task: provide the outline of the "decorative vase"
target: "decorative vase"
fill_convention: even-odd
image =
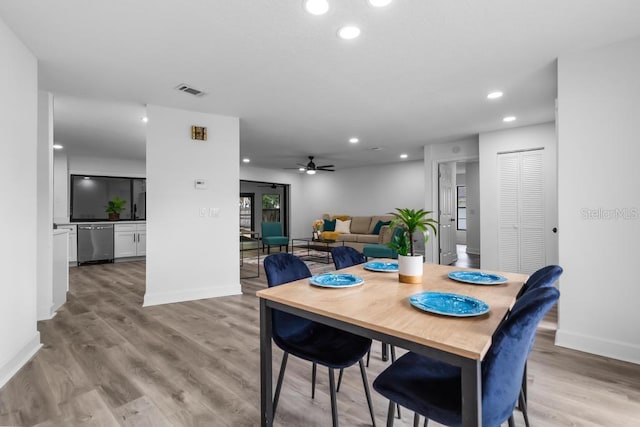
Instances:
[[[398,255],[398,261],[399,281],[403,283],[409,283],[411,284],[422,283],[423,269],[423,255],[409,256]]]

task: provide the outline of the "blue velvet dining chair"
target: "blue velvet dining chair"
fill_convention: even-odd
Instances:
[[[537,326],[545,314],[559,299],[559,291],[553,287],[533,289],[517,300],[510,314],[499,327],[492,339],[492,344],[482,362],[482,425],[490,427],[499,425],[508,420],[510,426],[514,425],[513,414],[520,393],[523,370],[534,340]],[[397,403],[415,412],[414,425],[418,425],[419,415],[448,426],[460,426],[462,422],[462,405],[461,372],[459,368],[415,353],[409,352],[400,358],[377,377],[373,384],[375,390],[390,400],[387,422],[387,426],[393,426],[393,403]]]
[[[562,267],[555,265],[549,265],[539,269],[532,274],[525,283],[518,298],[535,289],[553,286],[553,285],[563,273]],[[525,423],[525,427],[530,427],[528,413],[527,390],[527,366],[526,363],[523,373],[522,384],[518,402],[518,407],[522,412]]]
[[[261,228],[262,248],[264,253],[265,244],[267,248],[267,253],[270,253],[270,246],[279,246],[280,251],[284,245],[287,253],[288,251],[289,237],[283,235],[282,227],[281,223],[277,222],[261,222]]]
[[[355,249],[349,246],[339,246],[332,248],[331,253],[336,270],[338,270],[360,264],[362,264],[366,261],[364,255]]]
[[[291,314],[274,309],[272,316],[272,329],[273,339],[277,346],[284,351],[273,403],[273,413],[275,414],[289,354],[293,355],[313,363],[312,386],[312,398],[314,397],[316,364],[328,367],[333,426],[338,426],[335,379],[335,369],[343,369],[359,363],[362,378],[373,426],[375,426],[375,420],[369,388],[363,358],[371,346],[371,339],[366,338]],[[304,262],[292,254],[286,253],[280,253],[267,256],[263,262],[269,288],[312,276],[309,270]]]

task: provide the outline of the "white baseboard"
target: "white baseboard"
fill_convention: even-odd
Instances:
[[[157,293],[152,294],[148,293],[145,293],[143,307],[180,302],[212,298],[235,295],[239,295],[242,293],[240,284],[222,287],[218,286],[214,288],[204,288],[187,290],[175,292]]]
[[[478,248],[472,248],[468,246],[467,245],[466,251],[468,254],[479,255],[480,255],[480,249]]]
[[[15,355],[0,366],[0,388],[2,388],[31,358],[39,349],[42,345],[40,341],[40,335],[38,331],[36,331],[33,337],[28,341],[25,344]]]
[[[640,364],[640,346],[618,341],[604,339],[600,337],[595,337],[567,331],[559,329],[556,333],[555,343],[556,345],[581,351],[628,362]]]

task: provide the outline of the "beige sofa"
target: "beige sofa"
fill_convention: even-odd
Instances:
[[[322,236],[324,238],[334,239],[338,242],[344,242],[344,246],[350,246],[362,252],[364,245],[369,244],[387,244],[391,239],[392,233],[388,225],[381,226],[379,234],[373,234],[374,229],[379,220],[385,222],[390,221],[394,218],[389,215],[361,216],[337,215],[323,214],[322,220],[348,217],[348,220],[351,220],[349,233],[335,233],[323,231]]]

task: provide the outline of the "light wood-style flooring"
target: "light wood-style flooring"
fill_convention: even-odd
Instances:
[[[68,301],[55,318],[38,324],[44,346],[0,392],[0,426],[259,426],[259,330],[257,290],[265,287],[265,276],[243,281],[243,295],[142,308],[145,280],[145,263],[135,262],[87,266],[71,269]],[[640,366],[555,347],[553,343],[554,330],[550,328],[540,330],[529,364],[530,417],[534,426],[640,426]],[[326,370],[320,370],[315,401],[310,398],[310,363],[290,358],[275,422],[276,426],[329,426],[331,419]],[[343,385],[338,395],[339,414],[341,426],[368,426],[370,422],[358,369],[354,367],[346,371]],[[374,343],[369,374],[370,383],[388,364],[380,360],[380,344]],[[373,391],[377,425],[384,425],[388,402]],[[402,420],[396,420],[396,426],[412,426],[412,414],[404,409]],[[274,373],[278,371],[281,352],[274,348]],[[313,272],[330,270],[332,266],[313,265]],[[521,415],[516,413],[517,426],[524,425]]]

